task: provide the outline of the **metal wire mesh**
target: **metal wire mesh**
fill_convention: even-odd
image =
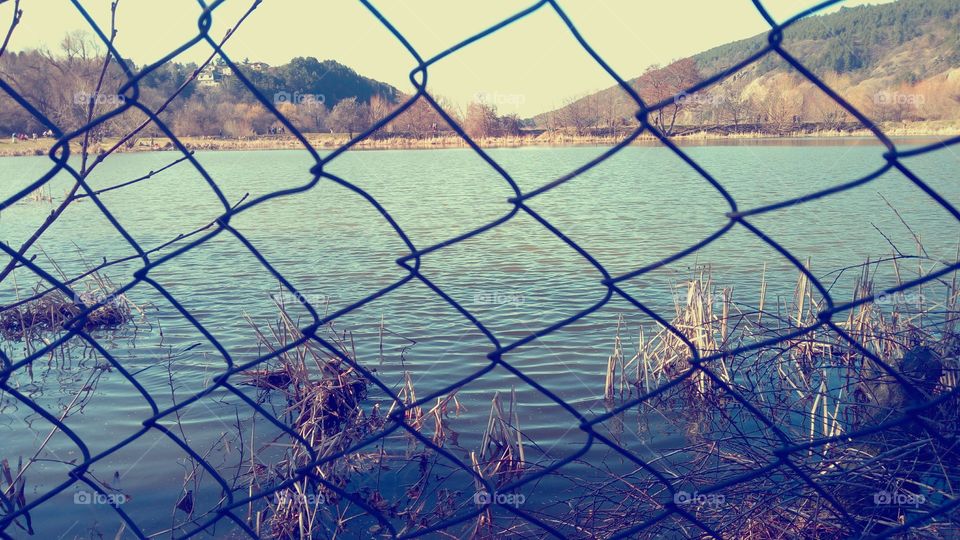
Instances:
[[[959,269],[958,263],[870,297],[846,303],[835,302],[827,288],[793,255],[750,222],[750,217],[851,190],[895,168],[960,222],[960,212],[904,165],[904,159],[959,143],[959,138],[905,151],[900,149],[870,120],[781,47],[785,28],[838,2],[825,1],[785,21],[776,22],[760,0],[752,2],[771,28],[766,46],[735,65],[685,90],[684,94],[706,89],[768,55],[778,56],[864,125],[883,144],[885,165],[868,176],[798,198],[744,211],[719,181],[699,165],[649,120],[651,113],[668,106],[679,96],[649,104],[593,50],[556,0],[543,0],[426,60],[370,1],[359,0],[416,60],[409,78],[418,91],[397,109],[341,147],[322,157],[295,126],[254,86],[209,33],[213,14],[222,1],[205,4],[197,35],[159,61],[134,74],[121,60],[127,81],[118,91],[128,97],[121,106],[68,134],[41,113],[8,81],[0,79],[0,88],[53,133],[57,141],[49,155],[55,165],[42,177],[0,204],[0,209],[9,207],[59,174],[67,173],[80,184],[80,196],[88,197],[143,261],[142,267],[116,293],[122,293],[142,283],[154,288],[192,324],[203,332],[200,322],[160,284],[151,278],[152,269],[225,233],[238,239],[283,286],[298,295],[297,289],[231,224],[232,218],[271,199],[296,196],[327,180],[359,194],[388,221],[410,252],[396,262],[408,272],[404,278],[335,313],[323,316],[308,302],[303,303],[313,319],[302,331],[304,338],[247,363],[237,364],[210,333],[203,334],[225,357],[228,365],[207,389],[164,410],[119,361],[83,327],[87,316],[102,304],[86,305],[59,339],[16,363],[4,356],[0,379],[2,389],[59,429],[82,451],[82,458],[63,483],[20,506],[2,494],[1,536],[9,537],[11,523],[80,481],[105,496],[101,487],[84,475],[92,466],[152,430],[161,432],[199,464],[223,487],[226,500],[190,533],[195,535],[220,520],[229,520],[252,537],[258,536],[237,510],[309,475],[371,514],[393,537],[399,534],[389,518],[362,499],[315,475],[313,468],[370,445],[400,429],[483,482],[490,494],[496,489],[448,449],[438,446],[404,421],[405,412],[460,388],[497,367],[504,368],[573,415],[588,439],[576,453],[498,490],[507,491],[534,482],[585,454],[593,444],[606,445],[658,479],[673,497],[676,488],[654,465],[621,447],[598,429],[599,424],[666,391],[701,373],[774,432],[782,444],[769,466],[702,490],[706,494],[777,469],[789,470],[825,500],[855,536],[864,531],[842,506],[797,464],[796,455],[817,447],[924,420],[923,412],[953,397],[957,390],[909,409],[901,417],[860,432],[802,442],[793,441],[777,424],[716,374],[710,365],[720,358],[790,339],[824,327],[830,329],[904,385],[913,388],[908,381],[834,322],[835,317],[872,300],[874,296],[907,290]],[[623,140],[587,164],[537,189],[524,193],[506,170],[485,152],[426,90],[427,73],[432,64],[540,10],[557,14],[575,39],[635,103],[639,127]],[[227,480],[191,446],[159,422],[218,389],[233,394],[307,449],[311,445],[234,385],[235,375],[300,346],[304,340],[313,340],[354,367],[398,405],[391,415],[389,427],[343,452],[316,459],[286,483],[242,498],[229,489]],[[727,224],[707,238],[660,261],[620,275],[611,275],[593,256],[529,207],[527,202],[588,171],[627,146],[643,133],[652,135],[703,178],[729,205]],[[808,278],[827,304],[815,323],[791,334],[706,356],[676,327],[622,289],[621,284],[689,255],[720,238],[740,226],[775,250]],[[426,101],[513,190],[503,217],[459,236],[417,249],[378,200],[357,186],[328,172],[326,166],[419,101]],[[157,114],[138,100],[140,80],[195,44],[206,42],[258,100],[313,157],[312,179],[302,186],[273,192],[232,207],[213,179]],[[602,276],[603,300],[590,308],[515,342],[504,342],[448,294],[419,272],[422,257],[497,228],[524,213],[579,253]],[[213,229],[158,257],[133,239],[70,162],[70,142],[129,109],[138,109],[171,140],[186,161],[200,173],[219,198],[224,210]],[[689,369],[673,380],[602,415],[590,418],[509,363],[511,352],[599,310],[615,297],[622,298],[675,335],[689,347]],[[490,341],[489,364],[466,378],[405,405],[398,394],[362,364],[356,362],[316,333],[323,325],[387,294],[416,279],[469,320]],[[95,456],[71,428],[9,384],[10,375],[74,337],[88,343],[137,389],[153,411],[136,433]],[[615,536],[631,537],[672,516],[688,521],[712,537],[723,535],[681,505],[667,501],[660,512]],[[1,251],[64,293],[77,298],[69,283],[57,278],[8,245],[0,244]],[[949,501],[927,515],[883,532],[883,536],[893,536],[954,509],[960,500]],[[516,506],[500,504],[503,509],[542,529],[543,533],[562,538],[562,531]],[[427,535],[476,517],[485,507],[412,532],[405,536]],[[72,3],[115,58],[123,58],[108,36],[97,26],[79,0]],[[144,538],[144,533],[120,505],[113,507],[132,533]]]

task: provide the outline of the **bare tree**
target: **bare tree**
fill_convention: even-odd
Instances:
[[[348,133],[351,139],[357,133],[361,132],[370,126],[370,110],[368,105],[359,101],[354,97],[350,97],[342,100],[335,105],[330,114],[327,120],[328,126],[334,131],[341,133]]]
[[[753,112],[753,102],[744,92],[749,81],[746,74],[741,73],[724,82],[718,89],[716,96],[718,115],[718,123],[733,127],[734,131],[738,131],[741,124],[749,120]]]
[[[463,124],[464,129],[471,138],[496,136],[498,120],[496,109],[493,105],[479,102],[471,102],[467,108]]]
[[[389,101],[379,94],[374,94],[369,102],[370,120],[371,125],[380,121],[392,112],[393,108],[389,102]]]
[[[757,101],[758,111],[763,115],[763,119],[772,131],[781,134],[789,130],[790,126],[802,119],[804,102],[802,95],[795,91],[799,83],[796,79],[786,74],[778,74],[766,80],[765,92],[762,97],[758,97]]]
[[[423,138],[429,135],[435,134],[446,124],[444,120],[426,99],[419,99],[398,117],[394,122],[395,129],[403,134],[418,138]]]
[[[503,116],[498,119],[498,130],[500,136],[515,136],[520,134],[522,123],[518,115],[515,113]]]
[[[804,96],[804,100],[810,110],[811,120],[823,128],[834,130],[838,129],[846,123],[849,117],[848,112],[837,104],[838,103],[814,85],[811,84],[804,87],[802,91]]]
[[[653,121],[655,126],[667,135],[672,134],[677,118],[684,109],[690,105],[690,99],[680,99],[680,93],[700,81],[701,75],[695,61],[691,57],[675,62],[662,68],[657,65],[650,66],[634,83],[642,98],[650,104],[656,104],[675,97],[670,102],[653,113]]]
[[[591,101],[589,96],[584,97],[574,98],[567,99],[561,111],[558,119],[560,126],[573,129],[576,135],[584,135],[588,129],[598,124],[599,116],[596,106]]]

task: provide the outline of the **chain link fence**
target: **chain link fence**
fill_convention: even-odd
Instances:
[[[397,262],[408,273],[403,279],[335,313],[324,315],[308,302],[303,303],[313,320],[298,329],[301,337],[248,363],[237,364],[211,334],[204,334],[229,362],[210,387],[172,407],[164,408],[85,326],[88,317],[108,300],[89,303],[71,287],[75,280],[62,280],[44,270],[22,250],[0,243],[2,253],[70,298],[80,298],[81,312],[71,316],[63,336],[18,361],[3,356],[0,388],[54,426],[82,452],[67,480],[56,487],[19,501],[7,491],[0,492],[0,535],[8,538],[19,534],[16,525],[28,522],[32,511],[66,490],[82,485],[104,499],[112,495],[86,475],[92,466],[152,430],[164,434],[223,487],[223,502],[184,536],[199,535],[225,519],[253,538],[259,536],[244,509],[307,477],[371,515],[379,524],[377,535],[400,537],[456,535],[455,527],[484,515],[492,504],[533,526],[542,536],[566,537],[569,532],[505,499],[490,496],[468,512],[414,528],[399,528],[390,515],[367,499],[318,473],[322,466],[364,449],[368,450],[399,429],[472,476],[489,493],[512,493],[524,485],[532,485],[584,454],[594,445],[605,445],[656,479],[666,495],[658,511],[625,522],[625,526],[608,537],[641,537],[662,522],[679,518],[707,536],[721,538],[726,532],[703,519],[684,502],[694,496],[704,498],[775,472],[801,481],[849,535],[895,536],[940,518],[950,519],[960,499],[945,500],[930,512],[872,532],[800,463],[809,452],[911,425],[952,449],[955,436],[938,428],[930,413],[956,397],[957,388],[931,396],[859,341],[836,321],[879,296],[907,291],[955,272],[960,264],[953,264],[893,288],[849,302],[838,302],[799,259],[750,222],[754,216],[828,197],[861,186],[892,170],[900,172],[960,222],[960,212],[905,165],[905,159],[960,143],[960,137],[903,151],[869,119],[783,48],[784,31],[801,19],[838,3],[827,1],[778,23],[759,0],[752,3],[770,26],[767,45],[742,61],[659,103],[649,103],[592,48],[557,1],[540,1],[433,57],[424,59],[408,40],[370,1],[359,1],[416,59],[410,78],[417,92],[386,117],[336,150],[322,156],[268,96],[263,96],[208,32],[221,1],[205,5],[198,35],[159,61],[135,73],[121,60],[127,81],[117,92],[127,97],[116,108],[68,134],[31,104],[30,96],[20,94],[14,81],[0,79],[0,88],[54,134],[56,142],[49,154],[54,166],[40,178],[0,204],[0,209],[10,207],[59,174],[68,174],[77,182],[79,197],[88,198],[137,253],[143,266],[115,292],[121,294],[140,284],[154,288],[192,324],[203,332],[200,322],[150,274],[158,265],[180,256],[222,234],[234,237],[290,292],[300,293],[230,222],[235,216],[273,199],[297,196],[327,181],[358,193],[386,220],[410,251]],[[431,65],[536,12],[555,12],[575,39],[635,103],[639,126],[620,142],[583,166],[534,190],[524,193],[506,170],[471,138],[428,92],[425,81]],[[716,179],[650,121],[652,114],[693,93],[709,88],[767,56],[778,56],[872,132],[883,148],[884,166],[867,176],[798,198],[747,210]],[[651,135],[678,157],[728,202],[726,225],[703,240],[660,261],[620,275],[612,275],[588,252],[528,206],[529,201],[588,171],[644,135]],[[327,171],[329,164],[418,102],[428,102],[513,191],[504,218],[428,247],[416,248],[378,200],[354,184]],[[622,284],[692,254],[736,228],[742,228],[778,252],[802,274],[826,304],[813,322],[793,332],[734,349],[704,353],[680,328],[626,292]],[[190,47],[206,43],[256,98],[313,157],[312,180],[301,186],[271,193],[237,204],[229,203],[216,182],[161,118],[162,109],[150,109],[138,100],[138,82]],[[421,258],[490,231],[525,213],[580,254],[603,277],[604,301],[515,342],[504,342],[458,302],[420,273]],[[820,329],[832,331],[911,394],[925,397],[885,422],[857,431],[797,442],[758,404],[738,391],[728,377],[716,371],[718,363],[739,354],[793,340]],[[101,124],[132,109],[138,109],[171,140],[181,157],[203,177],[223,204],[223,213],[210,229],[160,249],[139,245],[102,201],[71,157],[70,141],[81,139]],[[511,352],[594,313],[616,297],[626,301],[682,342],[688,351],[687,368],[667,382],[622,403],[601,416],[589,417],[510,363]],[[507,370],[576,418],[587,439],[584,448],[544,469],[529,471],[508,485],[497,486],[476,472],[475,467],[410,425],[409,413],[483,376],[496,367]],[[357,361],[320,332],[324,325],[412,281],[419,281],[470,321],[489,341],[488,365],[462,381],[414,399],[400,395],[367,366]],[[628,410],[650,402],[697,378],[705,378],[727,402],[736,403],[776,435],[780,444],[764,467],[701,489],[694,495],[680,490],[655,463],[621,447],[599,426]],[[236,384],[241,374],[308,343],[322,347],[394,401],[385,428],[335,453],[321,456],[300,433],[274,416]],[[69,426],[10,384],[11,374],[40,360],[67,341],[78,338],[88,344],[139,391],[154,413],[134,435],[96,455]],[[160,422],[214,391],[228,391],[306,449],[311,457],[287,481],[254,493],[235,492],[226,478],[195,449]],[[111,35],[97,25],[79,0],[72,3],[116,60],[123,58]],[[129,531],[142,538],[147,535],[119,504],[111,504]]]

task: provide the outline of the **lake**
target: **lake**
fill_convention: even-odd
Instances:
[[[664,147],[630,146],[584,174],[526,201],[530,208],[592,256],[613,277],[650,265],[711,236],[728,222],[729,203],[702,177]],[[521,211],[485,233],[423,255],[419,272],[473,315],[505,347],[592,308],[608,292],[599,269],[532,217]],[[406,278],[410,272],[396,261],[410,253],[402,239],[367,200],[341,185],[323,179],[310,191],[268,200],[233,217],[230,224],[321,313],[336,313]],[[810,266],[839,304],[850,300],[860,269],[839,270],[896,254],[923,256],[902,264],[916,277],[956,261],[960,224],[895,169],[854,190],[749,218],[749,222]],[[514,193],[507,181],[469,149],[346,152],[323,169],[365,191],[378,200],[417,249],[423,250],[510,215]],[[335,329],[388,387],[400,392],[407,371],[419,398],[439,391],[485,368],[494,345],[476,326],[421,281],[415,279],[335,319]],[[286,297],[291,314],[307,324],[310,316],[235,236],[225,232],[151,270],[148,274],[207,329],[238,365],[266,353],[245,317],[264,325],[276,320],[275,298]],[[744,210],[808,194],[868,175],[884,165],[883,146],[866,142],[689,145],[683,150],[715,178]],[[136,433],[151,413],[146,401],[117,370],[93,370],[99,356],[73,338],[74,345],[12,373],[9,384],[55,416],[72,411],[65,422],[97,455]],[[226,367],[224,356],[152,286],[140,282],[126,296],[146,311],[136,327],[93,334],[164,409],[206,388]],[[639,327],[654,328],[653,320],[616,295],[596,311],[552,333],[510,350],[503,359],[591,419],[608,411],[603,399],[605,372],[621,315],[625,350],[634,347]],[[620,284],[625,292],[669,321],[687,283],[706,264],[718,289],[731,287],[739,304],[755,306],[765,279],[768,302],[790,304],[799,272],[783,256],[739,224],[695,253]],[[123,491],[129,498],[122,507],[146,533],[193,526],[174,507],[186,485],[194,486],[197,514],[216,506],[222,494],[208,472],[192,477],[187,453],[155,429],[92,465],[88,475]],[[494,393],[516,391],[517,415],[526,443],[527,460],[544,467],[573,455],[589,441],[574,415],[501,366],[459,388],[460,411],[448,426],[460,436],[452,451],[469,464],[469,449],[479,449]],[[151,249],[212,222],[224,211],[213,189],[191,165],[183,162],[143,182],[102,194],[103,204],[142,248]],[[222,389],[160,421],[227,478],[242,478],[251,456],[238,450],[281,438],[283,433],[261,420],[253,434],[250,406]],[[0,455],[14,465],[39,453],[25,476],[27,502],[60,485],[83,452],[60,432],[44,443],[53,426],[9,393],[1,394]],[[73,276],[101,262],[137,254],[88,198],[73,204],[31,251],[37,265],[56,276]],[[231,204],[307,184],[312,163],[304,151],[196,153],[196,157]],[[489,154],[527,194],[599,156],[601,147],[491,149]],[[75,485],[30,512],[39,538],[117,534],[121,520],[108,505],[74,504]],[[633,453],[653,459],[685,448],[685,430],[660,413],[618,415],[601,426]],[[619,474],[636,474],[637,467],[594,440],[592,449],[563,469],[568,474],[524,487],[526,508],[547,509],[578,489],[576,481],[602,462]],[[179,156],[161,152],[112,155],[87,180],[94,189],[103,189],[161,169]],[[960,206],[959,155],[950,149],[905,160],[907,166],[952,204]],[[18,247],[50,213],[52,203],[21,202],[0,213],[0,241]],[[0,158],[0,201],[7,198],[50,168],[48,158]],[[432,471],[468,506],[476,486],[445,457]],[[398,466],[382,479],[384,492],[401,496],[416,473]],[[136,259],[102,271],[116,286],[126,285],[143,262]],[[3,340],[2,350],[15,363],[29,354],[23,341]],[[880,265],[874,275],[878,288],[898,283],[892,265]],[[39,281],[28,270],[14,273],[21,297]],[[0,284],[0,305],[18,299],[12,278]],[[57,202],[71,184],[62,174],[49,184]],[[373,520],[361,519],[347,527],[348,537],[360,537]],[[366,406],[389,403],[382,391],[372,389]],[[210,534],[229,537],[231,523],[221,522]],[[267,401],[280,413],[286,404]],[[680,461],[663,469],[684,470]],[[241,386],[255,400],[257,389]]]

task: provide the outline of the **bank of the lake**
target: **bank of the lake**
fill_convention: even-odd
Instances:
[[[824,126],[809,125],[786,131],[775,132],[741,126],[738,130],[728,126],[716,126],[708,129],[692,128],[677,129],[671,138],[680,144],[722,144],[726,142],[753,141],[776,144],[822,140],[828,141],[875,138],[870,130],[845,127],[836,130]],[[485,148],[508,148],[534,146],[612,146],[622,141],[631,132],[625,128],[619,132],[611,134],[592,134],[578,135],[566,132],[537,130],[524,132],[516,136],[486,137],[476,139],[477,144]],[[180,142],[190,150],[220,151],[281,150],[303,148],[302,143],[290,134],[241,137],[180,137]],[[453,134],[419,138],[401,136],[369,137],[357,143],[355,149],[422,149],[463,148],[468,146],[465,140]],[[890,122],[879,125],[887,136],[937,140],[960,135],[960,125],[952,122]],[[15,142],[3,137],[0,141],[0,156],[46,155],[54,143],[54,139],[41,138]],[[176,146],[166,137],[137,137],[119,146],[115,152],[134,152],[174,150]],[[309,133],[304,135],[315,149],[334,149],[349,143],[351,134]],[[99,153],[112,149],[119,139],[109,136],[91,145],[91,153]],[[639,145],[656,143],[656,139],[647,132],[637,137],[632,144]],[[80,153],[80,142],[79,138],[71,143],[71,153]]]

